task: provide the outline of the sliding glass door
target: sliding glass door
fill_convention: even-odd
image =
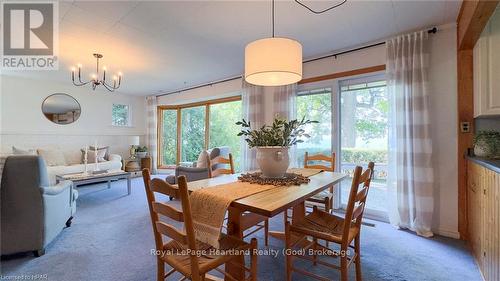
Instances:
[[[320,153],[325,154],[336,153],[336,171],[352,175],[355,165],[360,165],[366,168],[369,161],[376,162],[375,176],[368,196],[366,213],[369,217],[387,221],[386,194],[388,135],[388,112],[389,108],[384,74],[357,77],[352,79],[342,80],[332,80],[300,85],[297,101],[297,118],[305,117],[311,120],[316,120],[320,123],[309,126],[306,130],[310,134],[311,138],[297,145],[297,155],[299,166],[303,165],[304,154],[306,151],[312,154]],[[347,179],[336,188],[334,208],[340,210],[345,209],[351,184],[351,179]]]
[[[340,104],[339,108],[340,128],[340,170],[344,173],[352,174],[356,165],[362,165],[365,169],[369,161],[376,162],[376,168],[366,205],[367,213],[381,219],[385,219],[387,210],[386,198],[387,188],[388,132],[388,118],[389,106],[386,88],[386,83],[383,76],[373,76],[350,80],[340,81],[339,86],[339,94]],[[340,206],[345,206],[348,200],[351,180],[346,180],[341,185],[339,196]]]

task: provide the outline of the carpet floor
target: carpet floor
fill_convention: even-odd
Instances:
[[[70,228],[66,228],[47,248],[44,256],[36,258],[31,254],[20,254],[2,258],[1,265],[1,278],[15,280],[15,276],[41,276],[43,280],[69,281],[86,280],[97,280],[101,281],[114,280],[156,280],[156,259],[150,252],[155,247],[145,193],[141,178],[133,178],[132,195],[126,196],[126,181],[114,182],[111,189],[107,189],[106,184],[98,184],[80,188],[76,215]],[[464,242],[439,236],[429,239],[422,238],[405,231],[397,230],[385,223],[375,222],[375,227],[364,226],[362,232],[362,267],[364,280],[413,280],[417,281],[432,280],[465,280],[469,281],[482,280],[479,271]],[[260,256],[258,263],[259,281],[284,280],[284,257],[281,251],[283,242],[270,237],[270,248],[280,252],[277,256]],[[326,270],[320,266],[313,267],[309,262],[300,265],[312,272],[320,273],[333,280],[339,280],[339,275],[336,271]],[[271,219],[271,230],[283,230],[282,215]],[[259,239],[259,247],[264,249],[262,230],[254,235]],[[293,280],[313,280],[303,276],[294,274]],[[354,266],[350,271],[350,280],[354,280]]]

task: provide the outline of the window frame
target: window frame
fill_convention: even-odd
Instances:
[[[174,105],[157,105],[157,142],[158,146],[157,155],[157,169],[172,169],[179,165],[182,151],[180,146],[182,137],[181,125],[182,121],[181,116],[181,110],[183,109],[195,107],[205,106],[205,132],[204,149],[207,150],[210,142],[210,106],[216,104],[232,102],[237,101],[241,101],[242,99],[241,95],[209,100],[205,101]],[[176,141],[177,145],[176,150],[176,163],[175,165],[163,163],[161,147],[162,147],[162,142],[163,114],[164,110],[176,110],[177,114],[177,130]]]
[[[111,126],[116,127],[132,127],[132,109],[130,104],[118,103],[112,103],[111,112]],[[127,121],[125,125],[121,125],[115,124],[113,122],[113,110],[115,106],[126,106],[127,108]]]

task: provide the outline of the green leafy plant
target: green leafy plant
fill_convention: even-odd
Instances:
[[[488,156],[493,157],[500,156],[500,132],[491,130],[482,130],[477,133],[474,137],[473,141],[474,145],[476,145],[480,146],[484,149]]]
[[[301,121],[295,120],[288,121],[285,119],[275,118],[271,126],[265,125],[257,129],[252,129],[249,120],[248,122],[244,119],[236,123],[236,125],[241,125],[242,129],[238,135],[239,136],[245,136],[245,140],[248,144],[250,148],[256,147],[273,146],[288,147],[303,142],[302,137],[308,138],[310,137],[303,128],[306,124],[318,123],[318,121],[305,120],[305,116]]]
[[[146,146],[142,146],[141,148],[141,146],[137,146],[135,149],[136,152],[147,152],[148,150]]]

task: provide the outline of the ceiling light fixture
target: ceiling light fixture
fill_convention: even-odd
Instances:
[[[108,91],[112,92],[120,87],[122,78],[122,73],[118,71],[118,74],[113,76],[113,81],[111,86],[106,80],[106,67],[102,67],[103,73],[102,79],[99,78],[99,61],[104,55],[96,53],[92,55],[96,58],[96,73],[90,74],[91,80],[87,81],[88,82],[83,82],[81,78],[81,71],[82,65],[80,64],[77,65],[78,71],[77,76],[77,81],[75,81],[75,74],[76,68],[74,67],[71,68],[71,75],[72,81],[75,86],[83,86],[91,83],[92,89],[94,90],[100,85],[104,86]]]
[[[251,84],[263,86],[276,86],[292,84],[302,80],[302,45],[297,41],[292,39],[280,37],[275,37],[275,31],[274,13],[275,1],[272,0],[272,37],[257,40],[248,44],[245,49],[245,80]]]

